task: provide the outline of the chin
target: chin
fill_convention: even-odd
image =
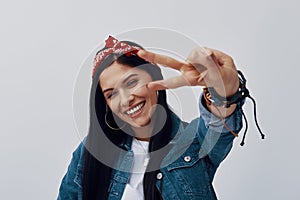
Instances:
[[[145,127],[150,124],[151,120],[149,119],[144,119],[146,120],[143,120],[139,121],[141,120],[135,121],[133,121],[129,122],[130,125],[134,127]]]

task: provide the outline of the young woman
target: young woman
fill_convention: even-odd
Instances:
[[[155,200],[160,199],[203,199],[208,200],[217,198],[212,185],[213,178],[218,167],[230,151],[234,139],[242,126],[242,109],[243,99],[239,93],[242,85],[233,61],[231,57],[219,51],[207,48],[192,51],[186,62],[181,62],[169,57],[152,53],[145,50],[140,46],[134,43],[126,41],[121,42],[110,36],[106,41],[106,46],[96,54],[93,75],[93,79],[90,96],[90,125],[88,135],[75,151],[67,172],[63,179],[60,187],[58,199],[81,199],[85,200],[116,199],[128,200],[137,199]],[[166,98],[166,89],[184,86],[199,86],[197,85],[208,87],[200,98],[199,105],[201,116],[189,123],[183,122],[169,109]],[[181,76],[163,80],[160,68],[155,64],[161,64],[181,72]],[[228,97],[226,101],[221,97]]]

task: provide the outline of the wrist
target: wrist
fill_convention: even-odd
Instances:
[[[221,107],[228,108],[232,105],[244,100],[246,96],[250,95],[249,94],[249,92],[246,86],[246,80],[241,71],[238,71],[239,76],[238,77],[238,83],[235,83],[231,88],[231,90],[224,90],[226,91],[220,94],[220,90],[219,88],[211,87],[203,88],[204,96],[205,100],[208,105],[214,104],[216,106]]]
[[[232,74],[229,79],[229,77],[227,79],[223,78],[223,81],[220,81],[220,84],[217,84],[213,86],[213,88],[218,95],[225,98],[234,95],[238,90],[240,86],[240,80],[238,74],[238,72],[235,72],[233,76]],[[210,88],[209,86],[208,88]]]

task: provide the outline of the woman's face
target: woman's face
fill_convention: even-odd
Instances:
[[[114,114],[127,123],[134,127],[142,127],[149,124],[152,115],[155,109],[155,105],[157,104],[157,96],[156,91],[152,91],[147,88],[147,83],[153,81],[151,77],[147,72],[136,67],[132,67],[115,62],[107,68],[101,73],[100,78],[100,85],[105,98],[108,105]]]

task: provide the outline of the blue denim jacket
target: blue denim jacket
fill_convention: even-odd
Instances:
[[[215,173],[218,167],[230,151],[232,147],[234,136],[223,125],[220,119],[211,114],[201,103],[199,104],[201,116],[195,119],[185,126],[180,119],[173,113],[172,116],[174,127],[172,134],[173,139],[171,142],[173,147],[169,152],[162,162],[160,171],[157,175],[156,187],[160,190],[164,200],[180,200],[184,199],[205,200],[213,200],[217,199],[212,184]],[[63,178],[59,191],[58,200],[65,200],[82,199],[82,185],[83,159],[84,145],[82,142],[75,151],[67,172]],[[130,170],[133,160],[133,151],[130,149],[131,145],[131,141],[125,144],[127,151],[126,159],[119,160],[120,165],[125,170],[113,170],[109,191],[108,199],[113,200],[121,200],[126,184],[129,180],[131,174],[125,171]],[[224,120],[235,133],[239,132],[242,127],[242,122],[241,105],[238,105],[236,111]]]

